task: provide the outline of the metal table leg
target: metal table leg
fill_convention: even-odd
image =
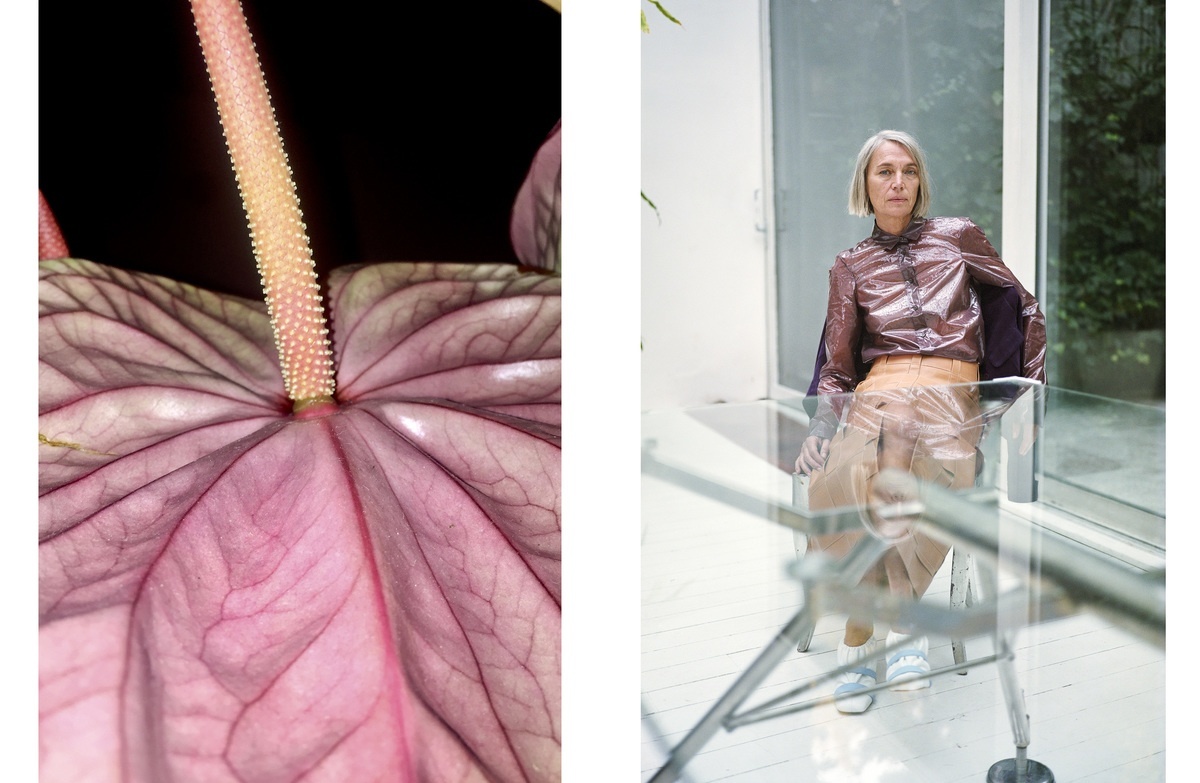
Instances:
[[[1009,634],[997,634],[998,652],[997,665],[1013,731],[1016,752],[1015,757],[997,762],[988,770],[987,783],[1054,783],[1055,778],[1048,767],[1027,757],[1030,732],[1029,718],[1026,708],[1023,693],[1017,680]]]
[[[650,783],[668,783],[677,780],[684,767],[720,728],[724,719],[734,712],[793,649],[804,629],[812,624],[810,606],[804,605],[730,688],[709,710],[702,719],[672,751],[667,761],[651,779]]]
[[[678,779],[685,765],[696,755],[718,730],[726,719],[736,711],[763,681],[796,646],[804,634],[810,634],[817,617],[815,608],[808,600],[810,591],[806,591],[805,603],[718,701],[712,706],[701,720],[671,752],[666,763],[658,770],[648,783],[670,783]],[[888,547],[873,537],[865,535],[843,561],[831,581],[840,585],[852,586],[857,584]]]

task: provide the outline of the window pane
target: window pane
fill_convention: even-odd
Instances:
[[[1165,0],[1055,0],[1050,9],[1050,90],[1046,307],[1051,352],[1048,367],[1051,384],[1117,398],[1156,402],[1165,397]]]
[[[932,215],[968,216],[981,226],[1000,252],[1003,56],[1003,0],[964,3],[949,0],[772,0],[770,10],[775,191],[779,383],[798,391],[808,388],[826,306],[828,270],[837,254],[869,235],[874,221],[847,215],[847,184],[859,146],[876,131],[889,128],[914,133],[927,152],[933,185]]]

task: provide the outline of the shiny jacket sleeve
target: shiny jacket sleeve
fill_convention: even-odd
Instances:
[[[855,359],[855,351],[860,344],[862,325],[857,302],[855,278],[839,256],[830,272],[829,296],[825,334],[825,349],[827,360],[821,371],[818,386],[818,394],[825,395],[853,391],[858,381]]]
[[[983,284],[1013,288],[1019,293],[1021,302],[1021,327],[1023,335],[1022,358],[1022,376],[1045,384],[1046,334],[1045,319],[1037,301],[1024,287],[1002,260],[981,229],[972,222],[967,221],[960,238],[962,256],[973,279]]]
[[[829,439],[836,430],[838,418],[827,396],[852,391],[858,383],[855,355],[861,339],[862,324],[857,303],[855,279],[840,256],[835,262],[829,273],[829,295],[825,328],[825,363],[821,369],[816,390],[821,399],[810,426],[809,434]]]

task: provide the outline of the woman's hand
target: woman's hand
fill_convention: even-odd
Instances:
[[[828,455],[830,440],[814,435],[806,438],[802,446],[802,450],[795,463],[796,472],[808,475],[813,471],[823,466]]]

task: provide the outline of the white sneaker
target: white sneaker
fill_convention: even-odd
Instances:
[[[892,684],[892,690],[907,691],[929,687],[931,681],[925,676],[932,670],[928,658],[928,637],[911,637],[889,632],[886,642],[888,649],[897,643],[901,644],[900,648],[889,653],[887,664],[887,681]]]
[[[865,663],[839,675],[837,679],[838,684],[834,692],[836,708],[842,713],[857,714],[866,711],[873,702],[873,694],[852,694],[875,685],[877,681],[875,671],[864,664],[875,656],[875,639],[870,639],[863,645],[855,647],[848,646],[843,641],[839,642],[837,653],[837,662],[839,667],[855,662]]]

